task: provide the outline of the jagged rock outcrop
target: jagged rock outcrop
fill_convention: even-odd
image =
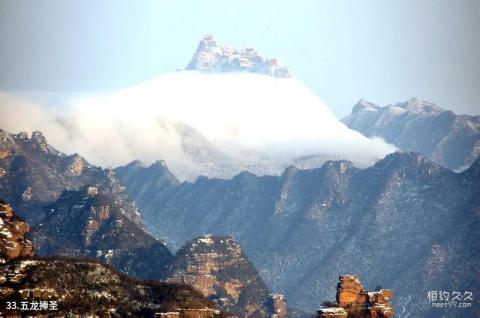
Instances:
[[[418,154],[398,152],[390,155],[370,168],[361,170],[344,161],[329,162],[318,169],[302,170],[291,167],[281,176],[256,176],[247,172],[228,180],[202,178],[193,183],[186,182],[168,190],[168,195],[159,195],[163,200],[143,201],[141,207],[150,230],[160,237],[167,238],[174,250],[193,236],[208,233],[223,235],[233,233],[268,285],[275,290],[286,295],[290,307],[313,311],[320,299],[326,299],[335,292],[332,282],[337,280],[337,272],[354,272],[359,274],[367,285],[377,284],[390,286],[396,293],[394,301],[398,316],[438,317],[438,311],[430,306],[425,297],[425,290],[436,290],[466,288],[479,292],[480,281],[474,274],[480,265],[480,253],[477,246],[480,239],[480,193],[479,160],[463,173],[455,173]],[[457,318],[476,314],[472,308],[454,312]]]
[[[211,318],[221,315],[214,303],[208,300],[191,286],[153,281],[146,282],[133,279],[116,271],[108,266],[87,260],[59,258],[45,259],[17,260],[0,266],[0,300],[4,305],[8,302],[15,303],[16,309],[7,310],[5,306],[0,310],[0,314],[8,314],[8,317],[24,317],[28,315],[47,315],[51,317],[157,317],[162,313],[175,311],[179,313],[178,318]],[[21,310],[22,301],[26,303],[26,309]]]
[[[405,102],[382,107],[365,100],[361,100],[354,106],[351,114],[341,120],[350,128],[356,130],[369,137],[378,136],[395,145],[405,151],[413,151],[421,153],[442,165],[451,169],[464,169],[471,165],[480,155],[480,116],[459,115],[441,108],[433,103],[413,98]]]
[[[278,310],[283,314],[281,307],[267,306],[270,291],[235,239],[231,236],[220,237],[207,234],[189,242],[177,252],[175,259],[170,268],[169,275],[171,281],[192,285],[205,295],[219,304],[222,309],[243,317],[269,317]],[[286,314],[286,303],[284,309]]]
[[[106,192],[110,193],[116,203],[127,207],[128,217],[136,223],[140,222],[141,215],[135,204],[128,196],[123,185],[117,177],[114,171],[110,169],[103,169],[90,164],[78,154],[70,155],[63,154],[47,143],[46,139],[41,132],[34,131],[30,139],[27,133],[11,134],[0,129],[0,196],[12,205],[30,225],[35,225],[44,218],[43,209],[44,205],[56,200],[65,188],[76,189],[86,185],[98,185]]]
[[[109,264],[126,273],[140,278],[157,279],[162,278],[165,272],[165,266],[171,261],[173,256],[163,242],[156,239],[129,218],[130,213],[125,206],[117,203],[109,192],[103,192],[102,188],[95,186],[85,186],[78,190],[65,190],[57,201],[45,207],[45,218],[33,228],[32,237],[37,248],[37,253],[42,256],[59,255],[73,257],[83,257],[94,258],[102,262]]]
[[[344,275],[339,277],[337,286],[336,303],[332,306],[321,307],[318,311],[317,318],[345,318],[349,317],[362,318],[391,318],[394,314],[394,309],[392,304],[393,292],[387,289],[380,289],[373,291],[366,290],[362,285],[358,276],[354,275]]]
[[[10,205],[1,199],[0,200],[0,264],[1,264],[21,258],[27,258],[33,256],[33,246],[30,240],[26,239],[26,235],[30,229],[27,223],[22,220],[21,218],[16,215]]]
[[[232,47],[218,46],[217,45],[212,35],[208,34],[201,40],[193,57],[186,70],[195,70],[203,72],[217,72],[221,73],[230,72],[239,72],[243,71],[264,74],[276,77],[291,77],[292,73],[276,59],[266,59],[261,56],[252,48],[247,47],[243,51],[239,51]]]

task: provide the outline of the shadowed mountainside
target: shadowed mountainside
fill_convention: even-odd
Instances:
[[[370,168],[361,170],[344,161],[328,162],[319,169],[301,170],[294,167],[287,168],[280,177],[268,176],[260,177],[244,172],[229,180],[200,178],[196,182],[177,184],[166,169],[158,180],[156,193],[139,201],[148,228],[176,249],[192,236],[208,232],[217,235],[234,234],[269,286],[286,295],[291,306],[313,310],[321,300],[334,293],[333,285],[338,275],[350,272],[358,273],[367,285],[381,284],[396,291],[395,306],[399,315],[409,317],[419,312],[428,317],[435,317],[436,313],[428,304],[425,295],[430,290],[449,288],[453,290],[480,290],[476,267],[480,266],[480,252],[478,248],[480,211],[479,160],[463,173],[454,173],[415,153],[393,153]],[[137,190],[126,181],[127,189],[134,197]],[[468,315],[472,311],[464,310],[457,313]],[[130,175],[141,186],[141,180]]]

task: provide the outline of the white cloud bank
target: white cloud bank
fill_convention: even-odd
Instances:
[[[55,147],[67,153],[79,153],[95,164],[114,167],[138,159],[146,163],[162,158],[181,175],[189,175],[180,172],[193,164],[190,159],[186,159],[182,147],[182,139],[174,123],[182,123],[193,127],[219,149],[242,162],[241,154],[246,150],[251,150],[285,162],[295,157],[316,154],[327,154],[334,157],[350,160],[359,166],[366,166],[396,149],[392,146],[378,139],[369,139],[343,125],[315,94],[296,79],[282,79],[256,74],[204,74],[196,72],[178,72],[164,75],[110,95],[84,98],[75,98],[69,102],[52,105],[38,104],[6,94],[0,94],[0,128],[12,132],[40,130]]]

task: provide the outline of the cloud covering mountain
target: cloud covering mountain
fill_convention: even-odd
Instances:
[[[238,162],[254,164],[259,161],[281,168],[291,163],[294,158],[313,155],[323,155],[350,160],[359,166],[369,165],[396,148],[378,139],[370,139],[346,127],[313,92],[295,78],[277,78],[251,73],[207,74],[189,71],[183,71],[160,76],[127,89],[107,95],[71,99],[67,102],[60,97],[56,103],[44,98],[39,104],[4,93],[0,94],[0,126],[10,131],[26,131],[41,130],[54,146],[68,153],[79,152],[92,162],[104,166],[117,166],[139,158],[144,164],[163,158],[181,178],[193,178],[197,173],[183,173],[184,170],[193,169],[198,158],[186,155],[184,130],[178,127],[188,127],[210,147],[207,152],[214,149],[224,157]]]

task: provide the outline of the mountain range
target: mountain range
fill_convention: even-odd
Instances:
[[[433,103],[413,98],[404,102],[382,107],[363,99],[354,106],[351,114],[341,120],[350,128],[356,130],[368,137],[380,137],[405,151],[413,151],[423,154],[438,163],[451,169],[462,170],[468,168],[480,155],[480,116],[458,115],[451,111],[445,110]]]
[[[229,180],[200,178],[195,182],[177,182],[165,165],[159,164],[146,168],[133,164],[116,170],[133,198],[137,198],[149,231],[164,239],[174,251],[192,236],[210,233],[217,235],[234,234],[269,286],[287,296],[290,306],[312,310],[324,299],[334,292],[336,277],[343,273],[357,272],[367,285],[380,284],[395,291],[395,304],[401,317],[416,317],[420,311],[425,317],[434,317],[438,314],[429,306],[425,297],[428,291],[441,288],[473,290],[477,291],[480,286],[476,269],[480,263],[480,253],[478,249],[480,210],[480,159],[463,173],[455,173],[418,154],[397,152],[388,156],[371,167],[362,170],[345,161],[329,161],[319,169],[301,170],[294,167],[287,168],[281,176],[258,176],[245,172]],[[147,174],[144,169],[148,170],[150,178],[141,177]],[[149,189],[148,196],[141,189]]]
[[[137,162],[112,170],[104,170],[90,164],[78,155],[68,156],[50,146],[41,133],[35,132],[30,139],[26,133],[12,134],[2,131],[0,168],[0,196],[12,199],[15,209],[25,208],[27,212],[23,216],[34,221],[32,237],[40,255],[57,255],[94,258],[105,264],[110,264],[129,274],[144,278],[185,279],[185,269],[205,266],[201,251],[192,247],[210,238],[200,236],[211,232],[217,240],[229,241],[224,236],[234,234],[253,266],[240,272],[248,274],[240,280],[234,271],[197,272],[214,281],[215,293],[210,295],[222,309],[264,317],[276,311],[265,305],[275,298],[268,298],[272,289],[286,295],[290,307],[311,311],[334,292],[336,276],[346,273],[358,273],[368,286],[381,284],[395,291],[394,306],[401,317],[436,317],[439,312],[430,307],[425,297],[429,290],[451,289],[478,292],[477,268],[480,264],[478,246],[480,161],[476,161],[465,171],[456,173],[416,153],[393,153],[369,168],[359,169],[347,161],[329,161],[320,168],[303,170],[290,166],[279,176],[258,176],[245,171],[231,179],[199,178],[194,182],[179,182],[162,160],[145,168]],[[260,282],[246,301],[235,297],[239,287],[244,288],[251,280]],[[458,312],[457,316],[477,314],[474,307]],[[215,252],[228,260],[228,245]],[[196,287],[201,289],[205,281],[202,277]],[[54,188],[55,177],[62,182]],[[192,259],[201,262],[188,266]],[[231,278],[224,278],[225,272],[232,274]],[[154,239],[144,228],[160,239]],[[173,255],[166,246],[177,252]],[[197,242],[188,240],[198,236]],[[246,263],[239,257],[238,264]]]
[[[80,107],[85,116],[75,117],[77,108],[68,109],[66,117],[43,117],[30,123],[43,122],[59,143],[75,147],[123,164],[113,169],[94,165],[78,154],[66,154],[52,146],[40,131],[12,133],[0,129],[0,299],[4,301],[62,299],[61,315],[137,316],[171,318],[216,318],[232,316],[251,318],[307,317],[321,304],[317,317],[407,317],[479,317],[480,269],[480,116],[457,115],[432,103],[415,99],[382,107],[361,99],[342,123],[276,59],[266,59],[251,48],[240,50],[218,45],[210,34],[202,39],[185,71],[162,77]],[[429,298],[432,292],[457,292],[474,294],[473,306],[464,308],[435,308]],[[100,125],[109,138],[101,138],[88,129],[92,122]],[[125,165],[124,157],[157,159],[147,166],[137,159]],[[259,139],[261,146],[250,148],[241,143]],[[17,132],[16,120],[0,118]],[[165,102],[171,103],[167,113],[157,112]],[[220,141],[211,136],[236,136]],[[327,301],[336,292],[336,302]]]
[[[273,294],[234,238],[204,236],[190,241],[174,255],[170,251],[162,240],[156,239],[145,230],[140,217],[140,211],[127,193],[113,170],[105,171],[90,164],[78,155],[81,165],[66,169],[63,164],[69,157],[51,147],[41,133],[36,132],[29,138],[27,134],[12,134],[2,131],[4,137],[0,144],[0,149],[5,149],[0,164],[4,172],[0,179],[0,196],[14,198],[20,195],[20,199],[11,204],[16,208],[27,208],[27,213],[21,215],[33,220],[41,219],[32,227],[29,240],[24,238],[30,227],[22,220],[10,222],[10,218],[17,220],[18,216],[12,216],[12,210],[6,202],[0,201],[7,217],[3,222],[4,228],[0,234],[12,239],[0,242],[0,250],[10,262],[19,257],[32,257],[33,245],[36,250],[36,257],[33,273],[42,286],[50,283],[47,279],[53,273],[45,271],[49,266],[60,274],[79,265],[84,271],[80,275],[87,275],[92,271],[101,270],[110,278],[109,269],[103,265],[109,265],[121,272],[135,278],[160,280],[183,284],[187,283],[200,291],[200,295],[214,301],[216,308],[243,317],[266,318],[277,312],[283,312],[282,318],[286,317],[286,304],[282,295]],[[47,192],[45,185],[54,178],[64,179],[68,186],[61,193]],[[21,160],[24,164],[20,174],[14,163]],[[83,286],[66,278],[61,284],[71,283],[78,287]],[[155,180],[157,176],[147,171],[145,176]],[[166,167],[160,160],[155,166]],[[115,299],[115,306],[125,306]],[[28,188],[28,199],[23,195]],[[49,257],[38,262],[38,257]],[[210,286],[205,290],[205,282]],[[40,144],[38,136],[42,136]],[[24,184],[25,188],[17,187]],[[142,303],[147,307],[152,305]],[[156,281],[153,286],[160,284]]]

